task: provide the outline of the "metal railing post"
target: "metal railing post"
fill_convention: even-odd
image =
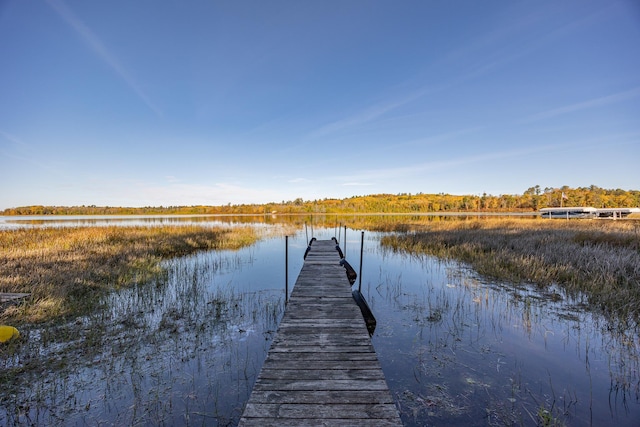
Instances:
[[[346,259],[347,249],[346,250],[347,236],[347,227],[345,224],[344,229],[344,239],[343,243],[344,255],[344,259]]]
[[[363,255],[364,235],[364,231],[362,231],[361,234],[361,247],[360,258],[359,277],[359,284],[358,289],[359,293],[361,291],[362,277],[362,271]]]

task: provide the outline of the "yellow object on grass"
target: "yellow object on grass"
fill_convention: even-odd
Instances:
[[[14,327],[10,326],[0,325],[0,343],[2,342],[6,342],[14,338],[18,338],[20,335],[18,330]]]

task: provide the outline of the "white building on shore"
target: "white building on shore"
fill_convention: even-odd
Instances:
[[[602,208],[598,209],[591,207],[554,207],[552,208],[544,208],[539,211],[542,218],[560,219],[581,218],[607,218],[618,219],[626,217],[634,213],[640,214],[640,208]]]

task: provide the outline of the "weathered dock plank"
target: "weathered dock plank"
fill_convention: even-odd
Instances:
[[[335,242],[315,240],[312,244],[296,282],[282,320],[267,357],[239,423],[240,426],[402,426],[402,424],[382,371],[360,310],[354,301],[344,268],[340,264]]]
[[[30,294],[28,293],[0,293],[0,303],[4,303],[6,302],[18,300],[30,296]]]
[[[275,403],[288,404],[292,403],[305,404],[312,404],[321,401],[327,404],[377,404],[394,403],[389,394],[380,393],[375,390],[363,390],[349,391],[337,390],[325,391],[321,390],[307,391],[303,393],[293,393],[289,391],[255,391],[252,396],[254,403]]]

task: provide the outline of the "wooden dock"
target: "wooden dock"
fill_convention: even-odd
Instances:
[[[0,304],[2,303],[19,300],[27,297],[31,295],[28,293],[0,293]]]
[[[402,422],[386,382],[360,310],[354,301],[345,270],[340,264],[335,242],[314,240],[311,245],[271,347],[238,426],[401,426]]]

